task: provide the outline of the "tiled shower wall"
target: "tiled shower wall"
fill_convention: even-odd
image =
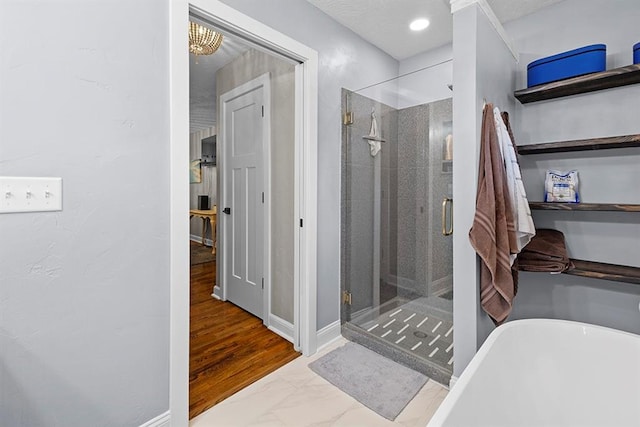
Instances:
[[[451,236],[442,236],[441,217],[442,199],[451,195],[451,171],[443,161],[443,152],[446,135],[451,132],[452,103],[449,99],[399,110],[354,93],[343,90],[343,110],[353,112],[354,124],[343,126],[342,253],[341,273],[343,289],[347,286],[353,296],[349,313],[343,312],[343,321],[373,305],[374,255],[374,172],[378,166],[381,179],[380,210],[380,305],[397,295],[407,298],[440,294],[452,288],[452,249]],[[369,134],[372,109],[375,109],[380,135],[386,140],[376,158],[370,155],[369,145],[362,137]]]
[[[397,284],[399,295],[409,298],[438,295],[452,289],[452,237],[442,235],[442,203],[445,197],[451,197],[452,189],[451,164],[444,160],[444,148],[446,137],[452,130],[452,99],[447,99],[426,104],[398,110],[398,161],[396,169],[398,176],[397,186],[393,187],[397,201],[399,216],[390,220],[398,225],[398,234],[395,253],[389,253],[396,260],[397,270],[390,272],[390,280]]]
[[[428,210],[429,171],[431,166],[429,162],[429,105],[420,105],[414,107],[403,109],[398,112],[398,161],[396,167],[398,178],[397,186],[391,189],[393,198],[397,200],[397,217],[390,220],[397,223],[397,243],[394,252],[388,254],[396,260],[397,269],[390,272],[389,280],[397,284],[400,296],[411,298],[427,295],[426,281],[427,263],[427,238],[430,224]]]

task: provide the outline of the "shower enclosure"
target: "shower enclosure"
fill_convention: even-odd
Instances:
[[[419,371],[444,384],[448,384],[452,373],[453,354],[452,217],[452,165],[453,159],[452,98],[431,101],[418,90],[412,90],[408,80],[399,78],[354,92],[343,89],[342,165],[341,304],[342,335],[347,338]],[[420,72],[411,76],[411,82],[420,82]]]

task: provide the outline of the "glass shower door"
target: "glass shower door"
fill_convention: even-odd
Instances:
[[[452,103],[450,98],[416,105],[389,105],[380,93],[390,92],[386,90],[354,92],[343,90],[342,199],[342,257],[341,262],[343,335],[447,384],[452,371],[453,308],[451,215],[452,209]]]

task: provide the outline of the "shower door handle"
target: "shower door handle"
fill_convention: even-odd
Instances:
[[[453,233],[453,199],[449,198],[444,198],[442,204],[442,234],[447,237]],[[449,209],[447,209],[447,205],[451,205]]]

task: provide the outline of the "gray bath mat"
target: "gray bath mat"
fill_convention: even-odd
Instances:
[[[389,420],[393,421],[424,385],[428,379],[425,375],[394,362],[358,344],[350,342],[336,349],[308,365],[316,373],[375,412]]]

